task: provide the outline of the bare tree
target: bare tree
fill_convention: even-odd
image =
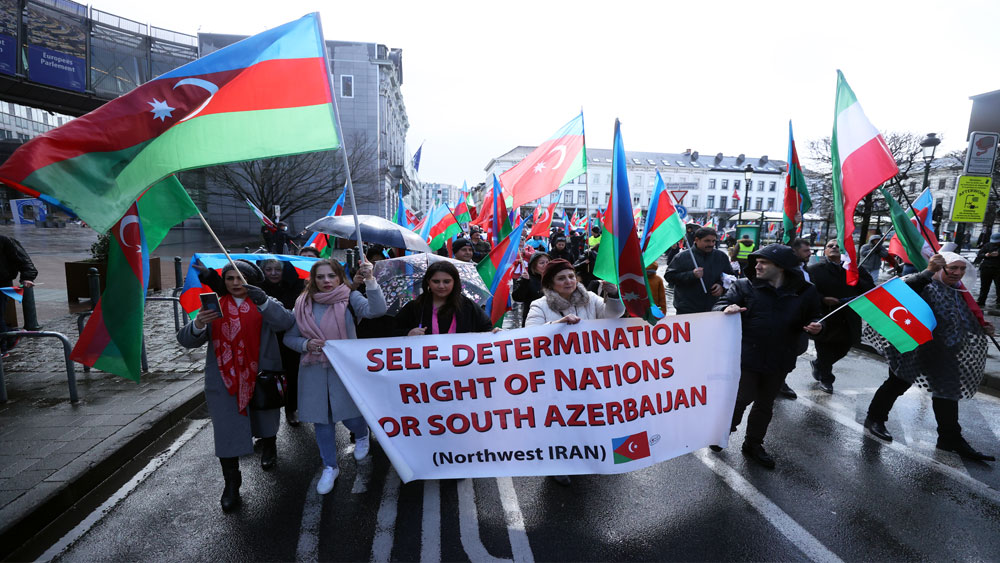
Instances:
[[[335,151],[324,151],[281,157],[242,162],[206,168],[206,173],[211,182],[209,190],[218,195],[229,195],[239,200],[249,199],[268,214],[276,204],[280,206],[283,217],[289,217],[300,211],[324,204],[332,204],[340,194],[346,181],[346,173],[342,155]],[[354,186],[373,184],[377,176],[376,155],[376,145],[363,134],[347,135],[340,150],[346,149]],[[385,196],[376,190],[355,191],[355,197],[358,203],[377,203]]]

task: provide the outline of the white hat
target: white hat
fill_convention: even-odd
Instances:
[[[945,251],[938,253],[945,259],[946,265],[961,261],[968,264],[967,260],[959,254],[953,252]]]

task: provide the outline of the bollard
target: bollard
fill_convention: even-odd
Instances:
[[[35,331],[40,330],[42,327],[38,324],[33,287],[25,287],[23,292],[22,303],[22,310],[24,322],[23,325],[24,330]]]
[[[91,303],[91,310],[94,310],[100,298],[100,277],[97,268],[90,268],[88,274],[89,292]]]
[[[148,372],[149,370],[147,355],[145,339],[144,337],[142,341],[141,352],[141,358],[140,356],[141,364],[141,372]]]
[[[174,259],[175,285],[175,288],[183,288],[184,283],[184,279],[182,269],[182,258],[179,256],[175,256]]]
[[[244,253],[246,254],[250,254],[250,248],[249,246],[245,246],[244,249]]]

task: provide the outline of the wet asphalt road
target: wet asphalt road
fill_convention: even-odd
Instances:
[[[320,461],[309,427],[283,427],[279,436],[279,467],[271,474],[260,471],[258,457],[243,458],[243,509],[228,516],[219,509],[222,481],[209,426],[195,417],[185,422],[169,441],[177,451],[143,480],[71,545],[57,544],[48,555],[66,561],[126,560],[215,561],[283,560],[518,561],[626,561],[973,560],[1000,560],[1000,471],[995,464],[970,463],[934,448],[936,432],[928,394],[913,389],[899,400],[887,426],[897,439],[891,446],[863,434],[861,425],[868,402],[887,371],[881,361],[855,351],[837,366],[836,393],[830,397],[812,386],[808,370],[809,351],[788,379],[801,396],[797,401],[779,400],[765,445],[778,462],[773,472],[749,463],[739,451],[744,429],[734,434],[729,447],[718,455],[705,449],[627,475],[574,477],[571,488],[544,477],[400,483],[376,444],[367,462],[355,463],[345,430],[340,429],[341,473],[334,491],[323,499],[313,491]],[[969,441],[983,451],[1000,454],[1000,399],[980,393],[974,400],[961,402],[961,421]]]

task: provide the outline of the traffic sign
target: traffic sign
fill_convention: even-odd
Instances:
[[[997,152],[998,141],[1000,141],[1000,134],[988,132],[972,132],[970,136],[965,165],[963,172],[966,174],[988,176],[992,175]]]
[[[676,205],[675,208],[677,212],[677,213],[681,219],[686,219],[688,214],[687,211],[686,207],[682,205]]]
[[[670,190],[670,194],[674,197],[674,203],[678,205],[682,205],[684,198],[688,192],[688,190]]]
[[[954,196],[950,220],[954,222],[983,222],[985,217],[992,179],[988,177],[961,175],[959,179]]]

